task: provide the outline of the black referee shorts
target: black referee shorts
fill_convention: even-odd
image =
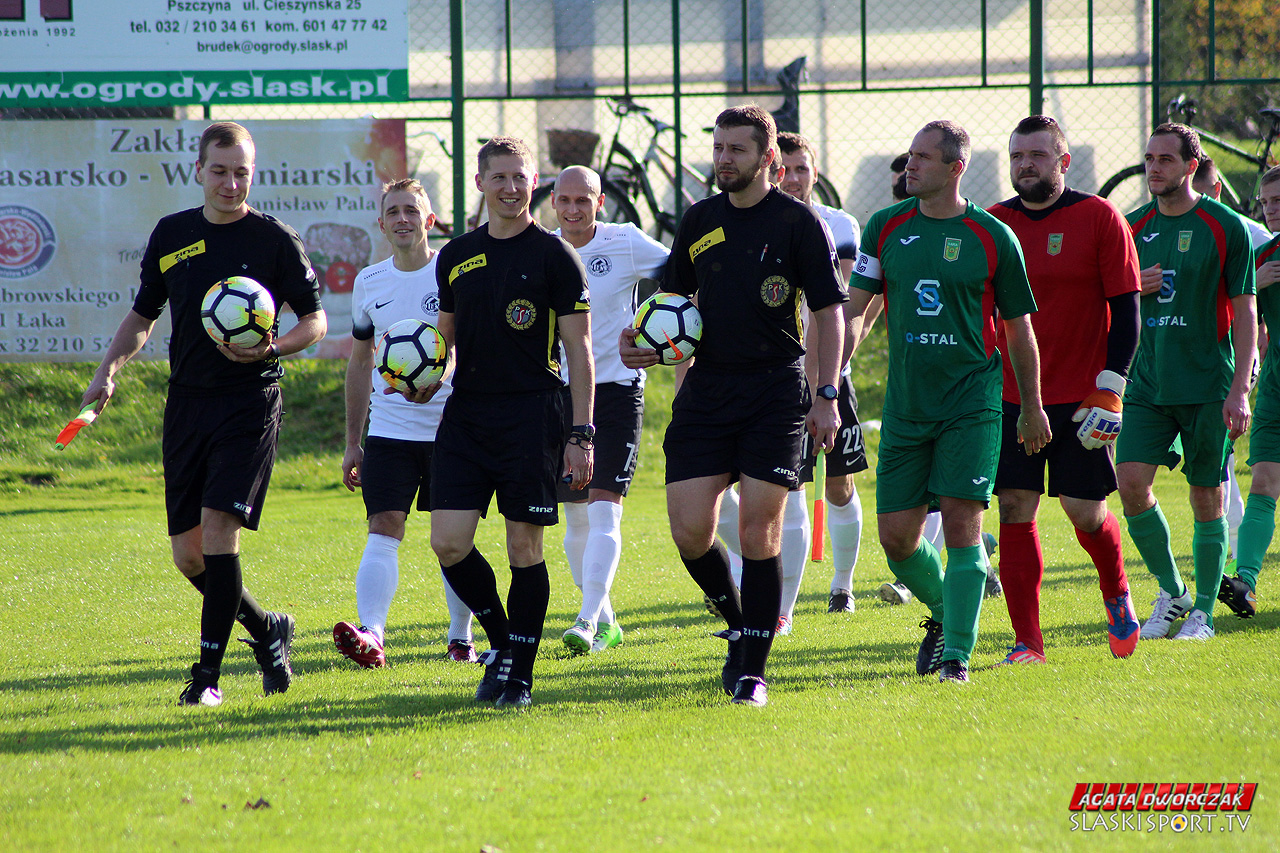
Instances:
[[[417,496],[416,507],[419,512],[430,512],[431,462],[435,443],[368,436],[365,443],[363,462],[361,468],[362,494],[368,517],[386,511],[410,512]]]
[[[594,400],[594,423],[596,430],[593,458],[593,476],[588,488],[607,491],[626,496],[637,466],[644,411],[643,389],[635,382],[621,384],[612,382],[596,384]],[[567,484],[557,481],[559,502],[574,502],[588,499],[588,489],[572,491]],[[567,426],[571,428],[572,410],[568,389],[563,392]]]
[[[695,361],[673,403],[672,419],[664,438],[667,483],[728,473],[732,482],[743,475],[793,489],[798,487],[804,420],[809,407],[809,391],[799,364],[751,372],[722,372],[701,368]]]
[[[1112,448],[1086,449],[1075,434],[1079,426],[1071,420],[1079,404],[1056,404],[1044,406],[1053,438],[1047,446],[1029,457],[1018,440],[1017,423],[1021,410],[1018,405],[1005,401],[1002,407],[1001,449],[994,490],[1016,489],[1045,494],[1045,467],[1048,466],[1048,496],[1053,497],[1065,496],[1082,500],[1101,501],[1118,488]]]
[[[509,520],[545,526],[558,524],[556,484],[561,472],[566,438],[561,390],[522,393],[480,394],[454,390],[446,403],[435,441],[430,478],[431,510],[477,510],[485,514],[495,492],[499,513]]]
[[[196,397],[169,395],[164,412],[162,450],[168,530],[171,537],[201,525],[201,509],[206,507],[240,517],[246,529],[257,530],[275,459],[282,415],[282,398],[278,384],[264,387]]]

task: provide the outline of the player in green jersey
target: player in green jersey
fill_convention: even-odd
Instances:
[[[1197,133],[1186,126],[1167,122],[1154,129],[1145,151],[1147,183],[1156,200],[1128,215],[1142,267],[1141,338],[1124,397],[1125,419],[1116,447],[1118,485],[1129,533],[1161,588],[1151,616],[1142,626],[1142,640],[1167,637],[1178,617],[1189,617],[1174,639],[1208,639],[1214,636],[1212,613],[1224,569],[1227,545],[1221,474],[1231,441],[1247,432],[1251,415],[1247,398],[1256,336],[1255,279],[1249,236],[1233,210],[1194,191],[1191,180],[1203,155]],[[1175,437],[1181,437],[1195,527],[1192,541],[1197,591],[1193,598],[1178,573],[1171,549],[1169,527],[1152,490],[1155,473]]]
[[[1256,584],[1261,565],[1274,535],[1276,502],[1280,495],[1280,371],[1274,358],[1265,358],[1258,384],[1256,406],[1250,436],[1250,463],[1252,474],[1250,492],[1240,525],[1237,552],[1238,573],[1234,576],[1224,576],[1217,597],[1243,619],[1251,617],[1256,613]],[[1270,286],[1280,280],[1280,234],[1274,234],[1269,241],[1257,249],[1255,261],[1258,309],[1265,329],[1280,326],[1280,289]],[[1266,225],[1272,232],[1280,232],[1280,166],[1271,169],[1263,176],[1260,193]]]
[[[960,195],[959,186],[970,160],[969,135],[953,121],[933,121],[913,138],[906,170],[908,192],[913,198],[875,213],[865,229],[851,284],[850,317],[859,317],[876,293],[884,293],[890,353],[877,476],[877,506],[880,540],[896,578],[932,611],[917,659],[918,674],[940,671],[941,681],[966,682],[986,580],[981,557],[981,516],[990,499],[999,455],[1001,411],[1001,355],[995,348],[997,308],[1002,315],[1023,407],[1018,428],[1026,453],[1038,452],[1052,437],[1040,400],[1038,354],[1028,314],[1036,310],[1018,241],[1008,227]],[[938,551],[921,536],[930,501],[940,501],[948,556],[945,580]]]

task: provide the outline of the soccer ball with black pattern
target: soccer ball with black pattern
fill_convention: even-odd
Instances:
[[[437,328],[419,319],[407,319],[396,322],[388,328],[375,346],[374,361],[377,371],[392,388],[413,393],[438,381],[443,375],[447,361],[447,350],[444,340]]]
[[[244,347],[252,347],[261,343],[269,333],[276,319],[276,309],[271,294],[255,280],[244,276],[233,276],[216,283],[206,293],[202,301],[200,315],[203,327],[214,341],[221,344],[234,344]]]
[[[656,351],[661,364],[676,365],[686,361],[694,355],[702,334],[702,318],[696,306],[687,298],[679,294],[659,292],[645,300],[638,309],[633,325],[637,332],[636,344],[642,348],[650,348]]]

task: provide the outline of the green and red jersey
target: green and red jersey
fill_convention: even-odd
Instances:
[[[1230,299],[1255,293],[1255,275],[1249,235],[1234,211],[1204,195],[1190,211],[1173,217],[1162,214],[1154,201],[1127,215],[1142,270],[1159,264],[1164,275],[1161,290],[1141,296],[1141,334],[1125,397],[1160,406],[1199,404],[1225,400],[1230,388],[1235,367],[1230,331],[1234,313]]]
[[[874,213],[865,230],[850,286],[884,295],[890,366],[884,410],[899,417],[936,422],[979,411],[1001,411],[1001,357],[996,344],[997,310],[1008,319],[1037,311],[1020,248],[1012,230],[988,213],[969,202],[961,216],[937,220],[922,214],[914,198]]]
[[[1019,240],[1038,310],[1032,320],[1039,351],[1042,401],[1044,405],[1078,403],[1094,391],[1096,378],[1106,365],[1110,312],[1107,299],[1141,290],[1138,259],[1130,229],[1121,212],[1108,200],[1067,188],[1054,204],[1042,210],[1029,210],[1017,196],[989,208],[988,212],[1010,227]],[[1016,404],[1021,402],[1012,367],[1006,359],[1003,372],[1003,399]],[[1007,350],[1003,324],[997,337],[997,348]]]

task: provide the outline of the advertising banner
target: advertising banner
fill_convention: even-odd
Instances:
[[[54,2],[30,0],[0,0],[0,107],[166,106],[175,104],[403,101],[408,99],[407,0],[135,0],[129,3]]]
[[[198,142],[206,123],[156,120],[105,120],[99,121],[0,122],[0,361],[99,361],[136,293],[141,259],[150,233],[161,216],[204,203],[195,177]],[[302,238],[322,285],[321,300],[330,319],[330,334],[307,354],[318,357],[346,357],[350,348],[351,291],[357,271],[390,255],[390,249],[376,226],[381,183],[405,175],[404,120],[360,119],[286,122],[261,121],[247,124],[256,144],[256,169],[249,204],[290,224]],[[163,315],[140,357],[167,358],[168,314]],[[281,329],[292,326],[293,313],[284,311]]]

